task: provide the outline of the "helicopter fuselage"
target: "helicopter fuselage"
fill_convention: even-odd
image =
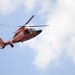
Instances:
[[[1,37],[0,40],[0,48],[2,49],[6,47],[4,46],[11,45],[9,46],[14,47],[14,45],[12,44],[16,43],[26,41],[35,37],[41,33],[43,31],[41,30],[37,30],[31,27],[42,27],[47,26],[49,25],[45,25],[33,26],[26,26],[32,19],[34,16],[34,15],[22,26],[17,26],[20,27],[15,33],[15,34],[12,39],[11,39],[6,42],[3,41]],[[10,26],[8,25],[6,25],[6,26]],[[26,28],[29,27],[31,28]],[[5,26],[5,25],[4,25],[4,26]]]
[[[13,38],[7,41],[6,44],[9,45],[7,44],[13,45],[13,43],[23,42],[33,38],[40,34],[42,31],[43,30],[36,30],[32,28],[23,28],[22,30],[20,29],[17,31]],[[19,33],[19,31],[20,31],[20,32]],[[13,47],[13,46],[12,45],[12,47]]]

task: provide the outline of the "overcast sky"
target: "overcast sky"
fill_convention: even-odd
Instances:
[[[14,34],[11,34],[19,28],[13,26],[22,25],[33,15],[35,15],[35,16],[31,21],[29,24],[30,25],[38,25],[45,24],[50,25],[50,26],[43,28],[36,28],[38,29],[42,29],[43,31],[40,35],[28,41],[26,41],[23,43],[21,43],[15,44],[14,48],[12,48],[9,46],[5,47],[5,49],[0,49],[0,75],[75,75],[75,0],[0,0],[0,24],[12,25],[13,27],[9,27],[0,26],[0,37],[5,41],[6,41],[12,38]]]

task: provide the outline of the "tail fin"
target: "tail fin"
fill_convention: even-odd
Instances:
[[[0,37],[0,49],[3,49],[6,45],[2,39]]]

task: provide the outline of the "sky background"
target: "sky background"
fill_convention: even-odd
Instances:
[[[36,15],[35,16],[31,21],[29,24],[30,25],[39,25],[46,24],[50,25],[50,26],[43,28],[35,28],[38,29],[42,29],[43,31],[40,35],[28,41],[26,41],[23,43],[21,43],[15,44],[14,48],[9,47],[11,46],[6,46],[4,50],[0,49],[0,75],[75,75],[75,0],[0,0],[0,24],[12,25],[14,27],[8,27],[0,26],[0,37],[5,41],[6,41],[12,38],[14,34],[11,34],[19,28],[14,26],[26,24],[25,23],[32,15]]]

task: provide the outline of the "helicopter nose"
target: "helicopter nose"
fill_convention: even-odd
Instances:
[[[42,32],[42,30],[39,30],[35,32],[39,33],[38,34]]]

